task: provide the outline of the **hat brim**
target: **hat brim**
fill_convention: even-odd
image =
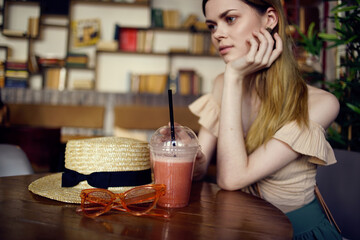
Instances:
[[[81,199],[80,195],[81,191],[86,188],[66,187],[62,187],[61,185],[62,173],[55,173],[57,174],[52,174],[38,179],[33,182],[28,186],[28,190],[38,195],[54,200],[68,203],[81,204]],[[120,193],[128,190],[133,187],[118,187],[108,189],[116,193]]]

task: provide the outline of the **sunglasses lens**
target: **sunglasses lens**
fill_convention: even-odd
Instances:
[[[151,188],[138,188],[127,192],[124,198],[124,201],[127,207],[132,213],[137,214],[141,214],[146,212],[153,208],[156,202],[157,194],[155,189]]]
[[[97,216],[105,212],[106,206],[108,206],[112,201],[111,195],[109,193],[103,192],[94,191],[87,194],[88,195],[84,198],[82,207],[85,214],[91,216]]]

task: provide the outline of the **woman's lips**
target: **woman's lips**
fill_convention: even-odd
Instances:
[[[219,53],[222,55],[224,55],[228,53],[232,47],[233,46],[223,46],[219,47]]]

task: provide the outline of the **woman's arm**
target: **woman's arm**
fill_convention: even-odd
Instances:
[[[198,137],[201,148],[197,155],[195,163],[195,165],[193,177],[194,180],[200,180],[206,175],[208,168],[216,147],[217,138],[205,128],[201,127],[200,131],[199,132]]]
[[[276,48],[273,50],[274,42],[272,37],[266,30],[262,29],[261,32],[254,32],[253,38],[249,39],[250,49],[247,55],[227,64],[224,76],[224,84],[221,105],[220,123],[219,134],[217,149],[217,179],[219,186],[225,189],[230,190],[238,189],[246,186],[272,173],[297,157],[297,153],[293,152],[286,144],[274,139],[269,142],[266,146],[262,146],[249,156],[246,151],[242,119],[243,112],[242,105],[244,98],[249,96],[244,96],[243,83],[244,78],[249,75],[260,70],[269,67],[278,58],[282,51],[282,42],[278,34],[273,35],[276,42]]]
[[[194,177],[193,175],[194,180],[199,180],[203,178],[206,174],[211,160],[214,154],[217,143],[217,137],[213,135],[210,131],[203,127],[201,127],[198,136],[199,142],[201,149],[198,154],[196,159],[194,171]],[[212,91],[212,95],[216,102],[220,105],[221,101],[222,92],[223,86],[223,74],[220,74],[214,79]]]

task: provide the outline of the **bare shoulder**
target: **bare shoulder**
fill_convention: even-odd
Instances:
[[[326,130],[336,118],[339,112],[340,108],[339,102],[335,96],[329,92],[312,86],[308,86],[309,100],[308,99],[309,111],[309,116],[311,120],[318,123],[324,127]]]
[[[223,74],[219,74],[214,80],[213,86],[212,93],[215,99],[220,106],[221,102],[221,101],[223,89],[224,78],[224,74],[222,73]]]

